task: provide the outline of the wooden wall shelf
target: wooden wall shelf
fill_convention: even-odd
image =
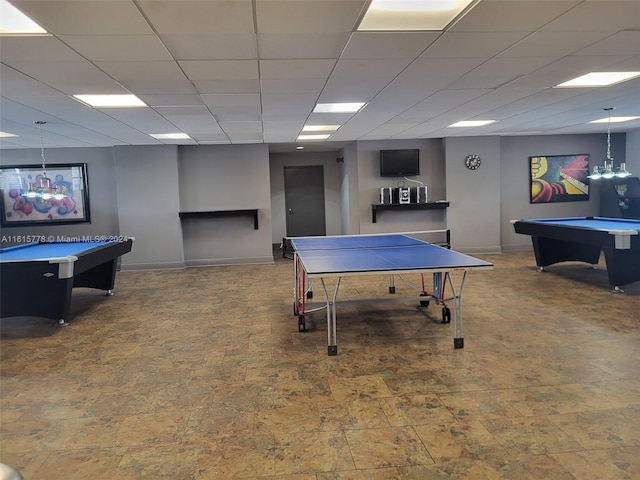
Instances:
[[[235,210],[222,210],[208,211],[186,212],[179,212],[179,216],[181,219],[190,218],[208,218],[217,217],[240,216],[251,216],[254,220],[254,229],[258,230],[258,209],[239,209]]]
[[[419,203],[401,204],[372,204],[372,223],[377,223],[377,212],[385,210],[424,210],[441,209],[445,209],[449,206],[449,202],[445,201],[438,202]]]

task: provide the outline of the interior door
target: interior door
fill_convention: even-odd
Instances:
[[[286,212],[286,233],[287,237],[303,236],[326,235],[324,184],[324,177],[323,166],[304,166],[284,167],[285,204]]]

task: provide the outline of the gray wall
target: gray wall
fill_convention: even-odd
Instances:
[[[500,252],[501,193],[500,188],[501,172],[500,137],[455,137],[446,139],[445,143],[446,157],[446,192],[450,205],[447,211],[448,228],[452,231],[451,244],[453,249],[471,253]],[[469,154],[477,154],[481,160],[480,167],[476,170],[466,169],[465,160]]]
[[[119,223],[119,230],[124,235],[135,237],[132,252],[120,258],[122,269],[184,268],[184,259],[181,227],[177,212],[179,208],[178,161],[178,147],[173,146],[114,147],[115,166]]]
[[[87,163],[92,223],[42,227],[16,227],[3,229],[3,235],[126,235],[136,237],[133,252],[121,258],[123,269],[181,268],[187,265],[272,262],[271,244],[279,244],[285,233],[283,169],[285,165],[325,165],[327,234],[335,234],[438,229],[447,226],[451,229],[453,248],[473,253],[531,248],[529,237],[513,233],[510,221],[522,218],[599,214],[599,185],[592,180],[590,201],[534,205],[529,204],[529,156],[589,152],[592,162],[601,163],[606,154],[606,136],[601,134],[588,135],[509,137],[457,137],[444,140],[434,139],[354,142],[338,152],[269,155],[267,145],[174,146],[55,149],[46,149],[47,163]],[[420,148],[422,174],[415,178],[427,184],[430,200],[447,199],[451,205],[447,210],[381,213],[376,224],[371,223],[371,203],[379,203],[379,187],[394,186],[394,181],[378,176],[378,150],[394,148]],[[628,169],[637,176],[640,172],[640,130],[625,134],[612,134],[612,153],[617,165],[626,159]],[[178,214],[181,210],[255,209],[259,210],[260,230],[253,230],[252,220],[246,217],[179,221]],[[2,150],[0,160],[1,165],[40,164],[40,149]],[[475,172],[464,168],[464,158],[471,152],[483,158],[481,168]],[[336,163],[336,157],[344,157],[344,163]]]
[[[199,218],[181,220],[186,266],[247,263],[269,263],[273,261],[271,242],[272,227],[271,223],[270,172],[267,146],[263,144],[250,145],[190,146],[180,148],[178,166],[180,201],[180,211],[187,212],[258,209],[259,230],[255,230],[253,219],[248,216]]]
[[[342,177],[341,186],[341,234],[360,234],[360,229],[358,213],[359,211],[359,190],[357,149],[356,144],[352,144],[345,147],[340,153],[343,160],[341,167],[341,173]]]
[[[640,176],[640,129],[626,134],[626,154],[625,156],[628,170],[632,172],[636,176]]]

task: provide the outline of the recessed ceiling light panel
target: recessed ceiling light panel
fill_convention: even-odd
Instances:
[[[362,109],[365,104],[364,102],[360,102],[356,103],[321,103],[317,104],[313,111],[315,113],[353,113],[357,112]]]
[[[305,125],[302,130],[302,131],[306,132],[319,131],[335,131],[339,129],[341,125]]]
[[[592,87],[595,87],[607,86],[626,81],[636,77],[640,76],[640,72],[634,71],[630,72],[594,72],[581,76],[560,84],[555,87],[558,88]]]
[[[462,121],[449,125],[449,127],[475,127],[487,125],[496,122],[496,120],[477,120],[473,121]]]
[[[640,119],[640,116],[616,116],[618,117],[614,117],[608,118],[608,117],[591,121],[588,123],[609,123],[609,121],[612,123],[618,123],[635,120]]]
[[[309,140],[324,140],[330,137],[330,135],[328,134],[317,134],[315,135],[299,135],[297,138],[298,141]]]
[[[73,95],[74,98],[93,107],[100,108],[112,108],[135,107],[144,107],[148,106],[144,102],[134,95],[128,94],[118,94],[114,95]]]
[[[15,35],[44,34],[48,33],[42,27],[33,21],[19,10],[5,0],[0,0],[0,35]]]
[[[171,140],[184,139],[190,139],[191,137],[185,133],[168,133],[164,134],[150,134],[151,137],[161,140],[167,139]]]
[[[473,0],[373,0],[358,27],[358,31],[438,31],[443,30],[471,4]]]

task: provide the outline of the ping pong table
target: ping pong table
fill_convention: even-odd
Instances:
[[[443,306],[442,315],[443,323],[449,323],[452,315],[446,302],[452,302],[453,314],[454,348],[463,348],[462,295],[467,272],[473,270],[491,270],[494,264],[424,241],[409,234],[376,234],[372,235],[354,235],[295,237],[290,239],[294,252],[294,281],[295,291],[294,314],[298,316],[299,331],[305,331],[305,315],[326,308],[328,344],[328,355],[337,355],[337,303],[351,303],[353,300],[337,300],[341,279],[348,276],[373,275],[390,275],[389,293],[394,293],[393,276],[417,273],[422,275],[422,287],[414,301],[419,301],[421,306],[428,306],[430,299]],[[313,279],[319,279],[325,295],[325,303],[318,308],[310,308],[311,286]],[[433,291],[426,291],[424,284],[424,274],[433,274]],[[452,276],[453,272],[461,272],[461,280],[457,289]],[[333,294],[328,289],[328,279],[335,279]],[[449,285],[451,292],[447,298],[444,294],[445,285]],[[366,300],[373,303],[381,298]]]

